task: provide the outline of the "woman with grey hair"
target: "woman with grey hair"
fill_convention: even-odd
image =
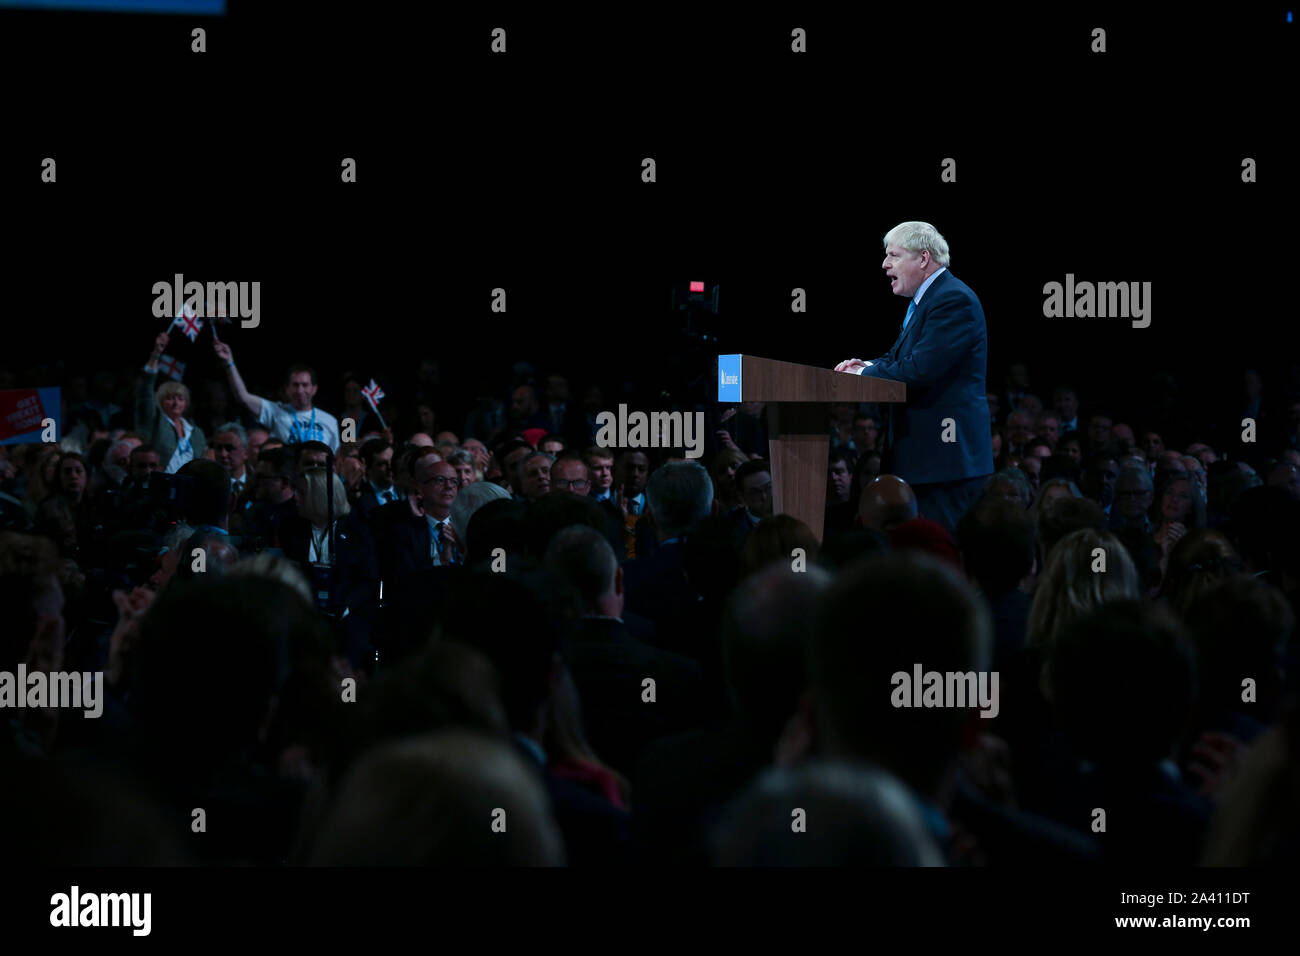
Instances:
[[[462,486],[452,503],[450,517],[453,530],[465,553],[468,554],[468,525],[471,517],[479,508],[491,501],[499,499],[508,499],[512,496],[506,489],[497,484],[487,481],[477,481],[469,485]]]
[[[164,471],[170,475],[190,461],[204,457],[207,446],[204,432],[184,415],[192,408],[190,390],[180,382],[169,381],[155,389],[159,361],[169,341],[169,334],[165,332],[157,336],[154,347],[137,388],[135,407],[135,431],[149,444],[156,448]]]

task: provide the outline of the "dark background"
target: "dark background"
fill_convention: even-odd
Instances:
[[[262,326],[225,333],[251,386],[277,380],[290,360],[312,361],[322,372],[321,406],[338,411],[336,373],[353,367],[400,395],[424,354],[439,359],[444,384],[461,396],[505,391],[516,359],[568,374],[575,390],[598,381],[611,405],[625,380],[644,403],[704,370],[669,306],[672,282],[702,278],[722,285],[715,348],[829,367],[847,357],[874,358],[891,345],[907,303],[891,295],[880,270],[882,233],[907,218],[932,221],[951,243],[953,272],[979,294],[989,323],[991,389],[1012,361],[1025,360],[1042,399],[1061,381],[1139,428],[1152,423],[1186,443],[1209,420],[1231,420],[1242,368],[1255,364],[1281,395],[1292,377],[1295,149],[1289,145],[1295,34],[1279,4],[1213,16],[1161,9],[1140,20],[1119,8],[1044,14],[893,10],[856,20],[798,7],[712,21],[686,8],[650,16],[363,12],[364,5],[302,14],[232,0],[226,18],[0,12],[0,54],[16,97],[4,149],[5,335],[0,365],[30,375],[142,363],[161,324],[151,316],[152,284],[179,272],[196,281],[262,281]],[[1135,330],[1127,319],[1044,319],[1042,286],[1069,273],[1081,281],[1152,281],[1153,325]],[[186,381],[218,372],[206,330],[193,361],[185,341],[169,349],[190,364]],[[1179,400],[1172,416],[1153,402],[1160,374],[1176,376]],[[788,53],[791,26],[809,30],[809,54]],[[508,28],[507,56],[487,53],[493,25]],[[189,53],[191,26],[208,29],[208,54]],[[1091,27],[1107,27],[1109,52],[1089,53]],[[40,159],[57,158],[59,183],[39,183]],[[341,157],[358,160],[358,184],[339,183]],[[509,313],[489,312],[491,288],[507,289]],[[658,183],[640,182],[641,157],[657,159]],[[788,311],[793,287],[807,290],[808,313]],[[1257,159],[1259,183],[1240,182],[1244,156]],[[957,159],[957,183],[939,182],[944,157]]]

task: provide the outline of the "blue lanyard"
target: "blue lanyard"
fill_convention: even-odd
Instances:
[[[318,427],[316,424],[316,410],[313,406],[311,413],[311,419],[309,424],[303,429],[294,412],[294,425],[291,434],[298,438],[299,442],[310,440],[316,433]],[[304,430],[306,433],[305,438],[303,434]]]

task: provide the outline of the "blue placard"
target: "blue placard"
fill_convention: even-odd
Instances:
[[[718,390],[718,402],[737,403],[742,402],[741,373],[741,354],[719,355],[718,360],[719,377]]]

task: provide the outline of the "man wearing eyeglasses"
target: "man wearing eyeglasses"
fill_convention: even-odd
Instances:
[[[576,456],[565,456],[556,460],[550,470],[550,483],[552,490],[569,491],[585,497],[590,490],[591,486],[588,467],[581,458]]]
[[[451,507],[460,488],[461,479],[454,466],[444,461],[434,461],[427,458],[420,460],[417,466],[418,495],[429,530],[429,554],[434,567],[462,563],[463,559],[462,551],[458,546],[450,518]]]

